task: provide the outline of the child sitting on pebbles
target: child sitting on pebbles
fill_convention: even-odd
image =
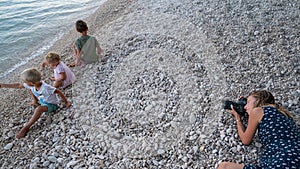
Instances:
[[[88,30],[88,26],[87,26],[86,22],[82,21],[83,20],[78,20],[76,23],[76,28],[77,32],[81,33],[81,37],[78,38],[73,45],[73,49],[75,54],[75,61],[69,65],[70,67],[77,66],[81,64],[86,64],[96,62],[99,60],[99,56],[102,50],[100,47],[98,42],[95,37],[90,36],[87,34]]]
[[[33,97],[34,100],[32,104],[35,105],[39,105],[35,108],[34,113],[30,119],[25,125],[19,132],[16,136],[16,138],[20,138],[24,137],[29,130],[32,125],[39,119],[43,112],[48,113],[50,113],[58,109],[58,105],[59,101],[57,95],[59,95],[65,103],[67,109],[71,106],[71,103],[67,101],[67,99],[63,93],[58,89],[48,84],[41,80],[41,73],[36,69],[32,68],[24,70],[21,74],[21,79],[22,79],[24,83],[22,84],[18,83],[6,84],[1,84],[0,82],[0,88],[26,88],[31,90]]]
[[[47,65],[50,67],[54,69],[54,77],[53,77],[50,79],[54,81],[53,85],[55,88],[59,88],[60,87],[65,88],[70,85],[74,83],[75,79],[76,79],[74,74],[67,65],[66,65],[60,60],[60,56],[58,54],[49,52],[45,57],[45,61],[42,63],[42,67],[44,67]]]

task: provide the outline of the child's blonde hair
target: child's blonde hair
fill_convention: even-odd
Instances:
[[[41,80],[41,73],[35,68],[31,68],[24,70],[21,74],[21,79],[28,82],[34,82],[32,83],[40,82]]]
[[[45,57],[46,61],[51,63],[55,62],[59,62],[60,60],[60,56],[58,54],[51,52],[49,52]]]

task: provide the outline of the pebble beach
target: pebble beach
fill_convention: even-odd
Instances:
[[[90,169],[107,168],[186,168],[215,169],[221,161],[258,164],[263,147],[256,136],[250,146],[243,146],[237,134],[236,123],[231,114],[223,109],[223,101],[227,99],[236,101],[240,96],[247,96],[251,91],[261,89],[271,91],[279,103],[293,114],[295,121],[300,128],[300,17],[300,1],[268,1],[264,2],[253,0],[242,1],[194,0],[108,0],[92,15],[85,19],[89,27],[89,34],[96,37],[103,51],[99,62],[72,68],[76,76],[77,80],[73,86],[63,90],[72,105],[71,109],[65,109],[62,102],[59,110],[48,117],[44,116],[34,124],[24,138],[16,139],[15,135],[32,115],[34,108],[28,105],[32,98],[27,90],[1,89],[0,124],[1,131],[0,140],[0,168],[86,168]],[[74,61],[71,45],[79,35],[74,28],[49,49],[61,55],[63,62],[68,63]],[[22,70],[34,66],[41,70],[46,82],[51,83],[46,77],[51,77],[53,72],[50,68],[41,69],[42,56],[16,70],[0,80],[4,83],[20,82],[19,75]]]

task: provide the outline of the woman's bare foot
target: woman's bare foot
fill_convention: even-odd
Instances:
[[[19,138],[17,139],[24,137],[29,130],[29,128],[25,127],[23,127],[16,136],[16,138]]]

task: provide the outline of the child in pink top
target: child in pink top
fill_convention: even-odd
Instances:
[[[54,81],[53,86],[56,88],[60,87],[65,88],[73,83],[74,83],[75,79],[76,79],[74,74],[70,69],[69,67],[65,65],[61,60],[60,62],[60,57],[58,54],[49,52],[45,57],[45,61],[42,63],[42,67],[45,67],[47,64],[50,68],[51,66],[54,70],[54,79],[53,77],[50,79]]]

